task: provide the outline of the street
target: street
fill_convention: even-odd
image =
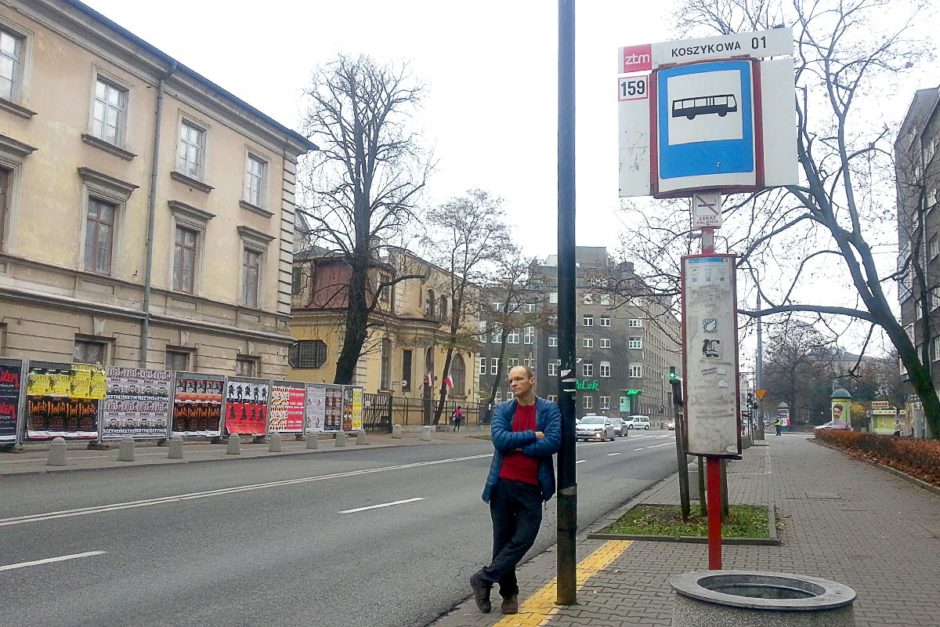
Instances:
[[[468,596],[467,576],[488,557],[490,526],[487,508],[479,498],[490,460],[490,442],[468,438],[445,445],[350,450],[332,454],[229,460],[173,466],[140,466],[117,470],[3,476],[0,503],[0,527],[5,528],[0,573],[0,610],[6,623],[22,625],[132,624],[233,625],[425,625]],[[583,527],[675,470],[674,434],[653,431],[636,433],[609,443],[578,443],[579,525]],[[543,528],[532,554],[555,543],[554,498],[544,511]]]

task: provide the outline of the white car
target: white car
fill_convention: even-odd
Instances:
[[[639,429],[650,430],[650,420],[649,416],[639,415],[634,415],[627,418],[626,422],[628,429]]]
[[[576,440],[582,440],[613,441],[615,437],[614,427],[608,418],[604,416],[594,415],[589,415],[582,418],[580,422],[576,426]]]

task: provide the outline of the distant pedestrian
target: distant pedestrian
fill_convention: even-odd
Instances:
[[[775,434],[776,436],[780,436],[782,431],[782,420],[779,418],[777,418],[774,423],[775,430]]]
[[[561,414],[556,403],[534,396],[535,375],[529,366],[516,366],[509,371],[509,383],[514,399],[495,408],[492,418],[491,436],[495,451],[483,493],[483,500],[489,503],[493,530],[492,561],[471,576],[470,581],[477,607],[485,614],[491,611],[490,592],[493,585],[498,583],[502,600],[501,610],[503,614],[518,614],[518,585],[514,569],[534,543],[542,520],[542,502],[551,499],[556,487],[552,457],[559,449],[561,441]]]
[[[901,437],[901,422],[900,420],[896,420],[894,426],[894,431],[893,435],[896,439]]]
[[[454,432],[459,432],[461,422],[463,418],[462,408],[458,405],[454,411],[452,415],[453,429]]]

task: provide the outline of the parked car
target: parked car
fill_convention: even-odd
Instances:
[[[627,422],[628,428],[637,429],[641,429],[650,430],[650,420],[649,416],[641,415],[628,416]]]
[[[668,430],[675,430],[676,422],[675,424],[675,419],[669,419],[666,424]]]
[[[628,430],[625,424],[624,420],[618,417],[614,417],[609,419],[614,427],[615,436],[619,437],[628,436]]]
[[[594,415],[587,415],[582,418],[580,422],[576,427],[576,440],[587,440],[613,441],[615,437],[614,427],[610,419],[604,416]]]
[[[842,421],[829,421],[829,422],[816,426],[813,430],[846,430],[851,431],[852,429],[850,424],[846,422]]]

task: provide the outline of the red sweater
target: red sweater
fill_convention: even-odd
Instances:
[[[524,455],[521,451],[516,450],[506,453],[498,476],[503,479],[519,481],[530,484],[537,485],[538,459]],[[517,432],[530,430],[534,432],[536,428],[536,405],[525,406],[517,404],[512,423],[512,431]]]

